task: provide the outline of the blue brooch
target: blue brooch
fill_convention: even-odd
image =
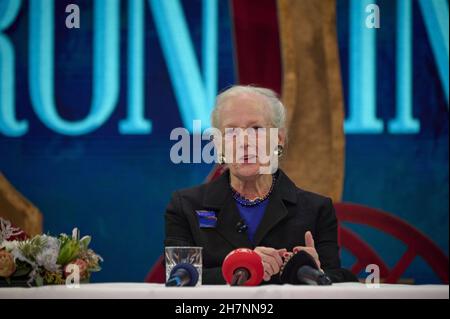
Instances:
[[[197,217],[199,224],[200,228],[215,228],[217,223],[217,221],[216,212],[212,211],[200,210],[196,210]]]

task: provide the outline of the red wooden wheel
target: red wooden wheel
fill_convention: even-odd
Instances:
[[[400,277],[416,256],[422,257],[430,266],[437,275],[444,283],[448,284],[448,258],[437,245],[421,232],[414,227],[397,217],[393,215],[383,211],[365,206],[351,203],[335,203],[334,205],[339,222],[348,222],[367,225],[386,233],[401,241],[408,247],[405,253],[391,269],[389,270],[372,248],[356,235],[344,227],[340,226],[340,244],[351,252],[357,258],[357,262],[352,268],[352,272],[356,274],[360,272],[363,267],[368,264],[377,264],[380,268],[380,276],[384,278],[386,283],[396,283]]]

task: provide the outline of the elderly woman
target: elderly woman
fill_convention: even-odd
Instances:
[[[286,143],[285,108],[274,92],[268,89],[249,86],[234,86],[218,95],[212,115],[212,125],[221,132],[222,140],[216,142],[219,161],[225,162],[229,169],[217,179],[209,183],[175,192],[166,210],[166,246],[203,246],[203,284],[221,284],[225,282],[220,269],[226,254],[237,248],[251,248],[262,258],[264,269],[264,281],[268,283],[280,283],[279,272],[285,258],[293,252],[304,250],[312,256],[319,267],[335,282],[351,280],[355,279],[349,272],[341,268],[337,240],[337,222],[331,199],[298,188],[281,169],[272,166],[282,154]],[[276,143],[261,143],[268,140],[270,128],[277,128]],[[269,162],[262,160],[262,149],[269,151]],[[212,218],[213,223],[201,221],[205,214]],[[243,132],[243,142],[236,142],[239,132]],[[226,150],[231,144],[233,152],[231,158]],[[230,132],[234,133],[238,133],[228,139]]]

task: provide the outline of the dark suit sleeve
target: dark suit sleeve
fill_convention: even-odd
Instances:
[[[226,284],[225,280],[223,277],[222,272],[222,268],[220,267],[215,267],[211,268],[203,268],[202,275],[202,283],[206,285],[222,285]]]
[[[315,237],[315,247],[319,256],[321,267],[324,271],[331,279],[334,282],[358,281],[356,277],[351,272],[346,269],[341,268],[337,238],[338,238],[337,233],[338,224],[335,212],[331,199],[327,198],[326,203],[323,205],[319,214]]]
[[[177,191],[173,195],[171,200],[167,207],[165,215],[165,226],[166,236],[164,242],[165,246],[197,246],[193,237],[189,223],[182,210],[181,197]],[[225,284],[222,274],[221,267],[207,268],[203,264],[202,271],[202,284]]]
[[[187,220],[182,211],[181,204],[181,198],[176,191],[172,196],[172,198],[168,205],[166,209],[165,218],[165,228],[166,236],[164,242],[165,246],[195,246],[192,234]]]

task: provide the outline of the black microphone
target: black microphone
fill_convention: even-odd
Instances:
[[[300,251],[291,257],[283,267],[283,268],[280,272],[280,278],[282,283],[298,285],[304,284],[309,285],[331,285],[332,283],[331,279],[324,273],[318,269],[317,265],[313,257],[304,251]]]
[[[188,263],[180,263],[173,267],[170,274],[169,278],[165,286],[174,286],[178,287],[187,286],[195,286],[197,283],[199,278],[199,274],[196,268],[192,265]]]
[[[248,230],[248,226],[245,222],[245,220],[241,219],[236,225],[236,229],[239,233],[246,232]]]
[[[245,268],[239,268],[234,271],[232,279],[230,283],[231,286],[239,286],[243,285],[249,280],[251,276],[249,270]]]
[[[301,267],[300,267],[297,272],[297,276],[299,279],[299,281],[307,285],[331,285],[332,283],[330,278],[324,273],[323,272],[313,268],[313,267],[306,265]]]

